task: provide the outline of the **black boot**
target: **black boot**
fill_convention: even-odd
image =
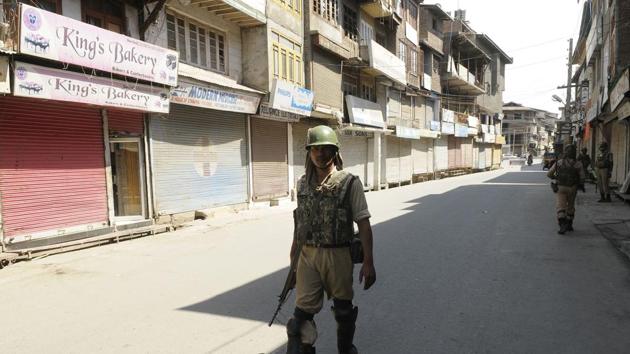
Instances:
[[[601,203],[601,202],[605,202],[606,200],[605,195],[604,193],[600,193],[600,199],[597,201]]]
[[[610,194],[606,194],[606,196],[605,201],[608,202],[612,202]]]
[[[295,318],[290,318],[287,324],[287,334],[288,338],[287,347],[287,354],[302,354],[303,352],[301,348],[302,347],[301,338],[301,334],[300,329],[303,322]]]
[[[559,218],[558,221],[560,227],[558,231],[558,234],[565,234],[567,230],[567,223],[566,218]]]
[[[567,218],[566,223],[566,231],[570,231],[568,232],[574,231],[573,226],[573,219],[571,218]]]
[[[339,354],[358,354],[357,348],[352,344],[356,326],[355,325],[358,313],[358,308],[357,306],[347,309],[333,309],[338,326],[337,329],[337,345]]]

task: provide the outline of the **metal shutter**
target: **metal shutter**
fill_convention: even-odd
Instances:
[[[613,123],[612,132],[612,139],[610,147],[611,151],[613,154],[613,169],[611,177],[611,181],[620,185],[624,183],[626,171],[626,140],[627,142],[626,126],[619,123]]]
[[[428,158],[427,139],[422,139],[418,140],[413,140],[412,145],[412,154],[413,174],[421,174],[428,173]]]
[[[448,145],[448,169],[452,169],[457,167],[456,157],[457,151],[457,139],[453,136],[451,135],[447,137]]]
[[[138,111],[108,110],[107,109],[108,125],[109,132],[122,133],[127,133],[137,135],[142,135],[144,132],[144,114]]]
[[[367,185],[368,180],[367,175],[368,151],[368,139],[364,137],[355,137],[340,135],[341,153],[344,163],[344,169],[359,177],[364,185]]]
[[[485,146],[483,145],[479,145],[478,147],[479,155],[478,164],[477,168],[480,169],[485,169],[486,167],[486,157]]]
[[[308,121],[301,121],[292,125],[293,154],[294,185],[297,185],[297,181],[305,174],[305,164],[307,153],[305,148],[306,142],[307,132],[309,128],[316,126],[316,123],[308,123]]]
[[[491,145],[487,145],[485,148],[485,155],[486,153],[485,162],[485,166],[486,168],[490,168],[492,165],[492,150],[493,150]]]
[[[387,183],[396,183],[401,181],[400,170],[400,150],[399,139],[391,136],[387,136],[386,139],[387,143],[386,168],[386,179]]]
[[[502,152],[501,145],[494,145],[493,150],[493,166],[498,168],[499,167],[500,167],[501,162],[501,158]]]
[[[99,109],[85,105],[77,105],[53,101],[34,100],[5,96],[0,99],[0,194],[2,198],[2,212],[5,238],[80,225],[100,223],[106,226],[108,217],[102,121]]]
[[[408,139],[399,139],[400,176],[401,181],[411,181],[413,175],[412,150],[412,140]]]
[[[253,200],[263,200],[286,196],[288,195],[288,152],[287,123],[257,118],[251,118],[250,122],[251,126],[253,191]]]
[[[473,166],[473,150],[472,139],[470,138],[464,138],[463,137],[461,146],[462,150],[463,160],[463,166],[461,167],[468,168],[472,168]]]
[[[170,115],[165,118],[153,116],[150,121],[150,132],[152,144],[152,162],[153,166],[156,209],[159,214],[168,214],[202,209],[245,202],[248,200],[248,172],[247,149],[246,118],[243,114],[172,104]]]
[[[339,62],[340,61],[333,56],[322,52],[321,50],[315,49],[313,52],[313,89],[316,94],[316,102],[340,109],[343,107],[342,104],[341,75]]]
[[[448,140],[446,136],[442,136],[442,137],[436,140],[435,141],[436,171],[442,171],[448,169]]]

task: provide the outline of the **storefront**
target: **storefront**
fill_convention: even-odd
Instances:
[[[55,237],[59,240],[75,239],[110,230],[118,223],[145,220],[150,216],[148,211],[144,151],[144,112],[168,112],[169,106],[167,90],[138,84],[132,90],[122,81],[96,77],[90,77],[77,73],[34,65],[17,61],[15,66],[13,95],[0,98],[0,192],[3,204],[2,212],[4,243],[9,244],[29,241],[28,248],[49,242],[48,238]],[[79,99],[75,92],[86,92]]]
[[[434,151],[433,147],[435,139],[438,137],[438,133],[425,129],[420,129],[420,140],[412,140],[412,160],[414,177],[423,175],[432,174],[434,171]]]
[[[171,91],[171,109],[169,115],[152,115],[149,126],[151,144],[155,210],[158,215],[174,214],[249,202],[248,128],[247,115],[255,113],[261,100],[258,92],[243,86],[226,87],[199,81],[187,76],[180,78],[180,85]]]

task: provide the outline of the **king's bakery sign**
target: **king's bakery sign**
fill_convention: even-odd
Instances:
[[[15,61],[14,84],[14,96],[48,99],[71,102],[77,102],[102,106],[138,110],[148,112],[169,113],[169,91],[165,88],[155,87],[105,78],[91,76],[84,74],[49,68]]]
[[[172,86],[177,86],[177,78],[178,52],[154,45],[110,31],[24,4],[20,4],[20,53],[82,66],[117,74]]]

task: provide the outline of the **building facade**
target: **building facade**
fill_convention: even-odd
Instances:
[[[527,107],[514,102],[510,102],[503,105],[504,118],[502,122],[502,130],[507,143],[503,145],[503,154],[521,156],[527,156],[530,152],[537,156],[541,156],[546,149],[552,152],[557,120],[558,122],[557,114],[538,109]]]

